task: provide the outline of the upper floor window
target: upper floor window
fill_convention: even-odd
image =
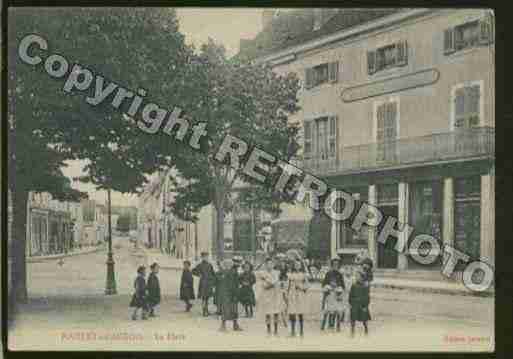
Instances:
[[[447,55],[462,50],[482,45],[487,45],[493,41],[493,20],[491,15],[488,15],[481,19],[468,22],[449,28],[444,31],[444,53]]]
[[[304,122],[304,146],[303,148],[305,160],[314,157],[318,159],[325,160],[336,158],[338,142],[337,144],[338,120],[336,116],[327,116]]]
[[[480,122],[480,103],[481,89],[479,83],[474,85],[469,85],[456,88],[454,95],[454,129],[466,129],[476,127],[478,127]]]
[[[391,101],[378,105],[376,113],[376,132],[377,154],[377,161],[385,161],[394,160],[396,155],[396,142],[398,134],[398,107],[397,102]]]
[[[408,58],[407,41],[399,41],[399,42],[391,44],[384,46],[372,51],[368,51],[367,54],[368,74],[372,74],[387,69],[400,66],[404,66],[407,64]]]
[[[305,88],[308,89],[326,83],[334,83],[338,81],[338,62],[333,62],[329,63],[325,63],[309,68],[305,69]]]

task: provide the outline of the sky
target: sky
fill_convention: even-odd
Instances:
[[[216,42],[224,45],[227,51],[228,56],[234,55],[238,52],[240,39],[248,39],[252,38],[260,31],[262,26],[261,17],[262,9],[252,8],[199,8],[189,7],[187,8],[177,8],[177,14],[180,25],[180,31],[185,34],[187,44],[193,44],[198,49],[202,43],[207,42],[209,37]],[[89,193],[89,198],[105,203],[107,199],[107,195],[105,191],[96,191],[93,185],[80,183],[74,180],[72,187]],[[112,191],[112,204],[123,206],[137,206],[137,195],[124,195],[118,192]],[[83,166],[85,165],[85,161],[68,161],[68,167],[63,168],[64,174],[71,178],[81,176]]]

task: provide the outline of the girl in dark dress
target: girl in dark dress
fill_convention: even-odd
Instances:
[[[150,266],[151,272],[148,278],[147,285],[147,300],[149,312],[149,317],[155,317],[155,307],[160,303],[161,299],[161,292],[160,287],[159,280],[157,275],[159,270],[159,265],[156,263],[154,263]]]
[[[241,282],[239,302],[243,305],[245,309],[246,317],[253,317],[253,309],[256,303],[254,289],[253,291],[253,286],[256,282],[256,277],[252,270],[250,263],[246,262],[243,267],[243,272],[240,277],[240,284]]]
[[[364,280],[364,273],[361,271],[356,271],[356,279],[351,288],[349,295],[349,303],[351,307],[350,311],[351,313],[351,336],[354,336],[355,321],[361,321],[364,327],[364,331],[367,336],[368,330],[367,322],[371,319],[368,307],[370,303],[369,288],[366,284]]]
[[[194,279],[191,271],[190,270],[191,262],[186,260],[183,265],[183,270],[181,279],[180,290],[180,300],[184,301],[186,305],[186,312],[189,312],[192,307],[190,300],[195,300],[194,289]]]
[[[135,320],[137,319],[137,313],[140,308],[142,312],[141,315],[143,320],[147,319],[146,289],[146,282],[145,278],[146,270],[144,266],[140,266],[137,270],[137,276],[134,282],[134,292],[129,306],[135,309],[132,315],[132,319]]]

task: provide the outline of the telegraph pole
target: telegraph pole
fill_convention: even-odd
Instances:
[[[117,294],[114,267],[115,263],[113,258],[112,245],[112,235],[111,218],[112,220],[111,211],[111,189],[109,188],[107,192],[108,198],[108,256],[106,264],[107,264],[107,273],[105,295],[112,295]]]

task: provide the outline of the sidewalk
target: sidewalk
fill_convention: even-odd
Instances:
[[[391,278],[389,275],[381,277],[378,273],[374,278],[372,285],[373,288],[380,288],[400,290],[405,290],[417,292],[434,293],[452,295],[458,295],[481,296],[487,297],[494,296],[494,292],[493,288],[484,292],[473,292],[466,288],[461,281],[428,280],[422,279],[422,280],[398,278]],[[144,252],[148,265],[156,261],[162,269],[165,269],[181,271],[183,267],[183,260],[174,258],[162,253],[142,248],[141,251]],[[320,291],[320,283],[312,283],[312,289]]]
[[[97,246],[84,248],[80,250],[75,251],[66,253],[61,253],[57,254],[40,256],[28,257],[26,258],[27,263],[35,263],[42,262],[48,260],[53,260],[68,257],[86,254],[92,253],[104,250],[107,248],[103,245],[100,246]]]

